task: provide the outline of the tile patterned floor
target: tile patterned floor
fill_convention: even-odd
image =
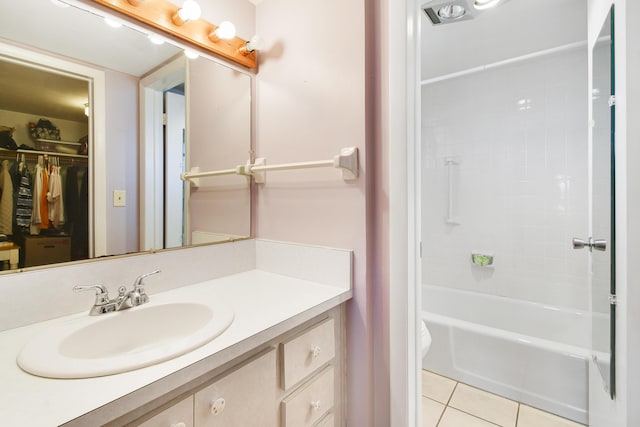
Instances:
[[[583,425],[537,409],[455,381],[428,371],[422,370],[422,401],[423,427],[573,427],[584,427]]]

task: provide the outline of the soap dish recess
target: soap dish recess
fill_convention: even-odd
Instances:
[[[471,256],[471,263],[475,266],[486,268],[494,268],[494,255],[495,254],[481,251],[472,251]]]

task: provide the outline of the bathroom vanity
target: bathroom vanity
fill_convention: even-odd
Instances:
[[[249,357],[244,356],[230,362],[231,368],[223,367],[213,370],[182,389],[193,387],[185,392],[171,393],[116,420],[111,425],[124,425],[142,413],[132,424],[147,426],[170,426],[182,422],[187,426],[297,426],[336,425],[335,420],[341,419],[341,403],[342,387],[340,374],[343,354],[339,327],[342,315],[339,307],[311,320],[250,353]],[[68,425],[82,425],[86,417],[82,417]]]
[[[330,426],[343,424],[345,338],[344,329],[344,304],[351,296],[351,252],[257,240],[180,250],[170,257],[165,252],[121,259],[127,264],[138,257],[137,269],[148,260],[163,261],[163,272],[150,278],[146,286],[150,296],[149,307],[196,297],[199,301],[217,300],[234,310],[234,320],[226,330],[206,344],[178,357],[143,368],[107,376],[73,379],[50,379],[29,374],[17,367],[16,357],[30,339],[43,331],[66,322],[82,321],[87,318],[92,298],[71,294],[64,298],[79,298],[88,303],[82,312],[10,329],[0,333],[0,375],[11,387],[0,403],[0,412],[7,424],[38,426],[62,425],[75,426],[95,425],[196,426]],[[171,287],[162,281],[162,275],[174,278],[175,268],[181,268],[186,281],[189,276],[178,258],[190,252],[194,257],[192,264],[205,263],[210,274],[219,265],[224,275],[153,293],[153,288]],[[167,319],[157,325],[162,328],[181,319]],[[37,281],[37,271],[21,273]],[[86,264],[96,266],[117,262],[112,260]],[[68,294],[75,283],[68,283],[63,288]],[[131,333],[136,334],[135,325],[131,325]],[[239,253],[246,255],[238,262]]]

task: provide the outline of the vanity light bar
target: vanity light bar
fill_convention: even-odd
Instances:
[[[233,169],[204,172],[190,172],[181,174],[181,179],[186,181],[204,177],[227,175],[235,174],[249,176],[253,176],[256,183],[264,183],[266,179],[265,175],[267,171],[276,171],[328,167],[341,168],[344,180],[353,180],[357,179],[359,174],[358,151],[358,147],[348,147],[342,149],[339,155],[330,160],[314,161],[284,164],[274,165],[266,165],[265,158],[257,158],[253,164],[240,165]]]
[[[125,15],[145,24],[221,57],[251,69],[257,66],[257,53],[253,51],[247,55],[244,51],[247,41],[236,36],[230,39],[222,39],[210,38],[209,35],[215,32],[219,27],[203,19],[197,19],[189,20],[177,25],[173,18],[177,15],[180,7],[167,0],[130,1],[126,0],[92,0],[100,5]]]

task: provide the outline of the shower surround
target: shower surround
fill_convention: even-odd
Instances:
[[[424,284],[461,289],[584,310],[588,309],[587,274],[587,256],[572,251],[571,237],[583,235],[588,228],[587,111],[587,50],[583,46],[487,69],[426,84],[422,88],[422,117],[423,279]],[[476,266],[471,263],[471,252],[494,255],[494,266]]]
[[[430,351],[423,360],[423,368],[581,422],[587,421],[587,376],[589,337],[588,260],[584,253],[572,251],[571,239],[588,231],[587,45],[571,46],[546,53],[425,82],[422,87],[422,168],[423,316],[434,338]]]

